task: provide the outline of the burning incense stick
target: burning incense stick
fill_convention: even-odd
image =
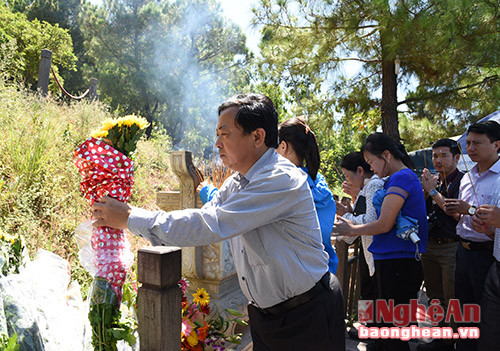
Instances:
[[[445,168],[443,164],[442,156],[440,155],[439,154],[439,158],[443,166],[441,167],[443,167],[443,171],[445,187],[446,191],[448,191],[447,176]]]
[[[461,148],[460,143],[457,142],[457,143],[459,150],[460,153],[469,178],[472,189],[478,206],[480,205],[475,189],[472,178],[471,176],[465,160],[464,155]]]
[[[217,166],[216,163],[215,153],[212,158],[207,161],[201,162],[199,167],[206,180],[210,183],[212,183],[216,188],[220,188],[224,182],[233,172],[229,168],[222,166]]]
[[[424,158],[423,156],[424,160],[424,168],[427,168],[427,159],[426,155],[427,151],[428,150],[424,149]]]

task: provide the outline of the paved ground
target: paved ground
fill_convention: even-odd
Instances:
[[[346,337],[346,351],[365,351],[366,349],[366,343],[362,342],[358,340],[353,340],[348,337]],[[251,351],[253,350],[251,341],[250,343],[246,343],[241,345],[237,348],[235,350],[247,351]],[[412,351],[416,351],[416,345],[418,345],[414,342],[410,342],[410,350]]]
[[[346,351],[365,351],[366,349],[366,343],[359,340],[355,340],[351,339],[347,336],[346,337]],[[409,342],[410,350],[412,351],[416,351],[417,343],[418,342],[411,341]]]

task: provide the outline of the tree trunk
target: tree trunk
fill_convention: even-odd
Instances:
[[[394,55],[387,52],[386,44],[385,46],[382,32],[381,34],[382,59],[383,57],[382,66],[382,102],[381,109],[382,127],[383,133],[390,135],[394,140],[399,141],[400,137],[398,126],[397,99],[397,77],[395,73],[394,59]]]

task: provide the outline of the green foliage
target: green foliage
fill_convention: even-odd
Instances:
[[[30,22],[36,19],[40,21],[44,21],[68,30],[73,43],[73,51],[78,60],[77,66],[81,67],[89,62],[83,43],[83,39],[80,27],[80,16],[82,8],[85,5],[83,0],[10,0],[6,2],[8,7],[14,12],[19,12],[25,15]],[[74,95],[79,95],[88,88],[88,81],[84,82],[81,69],[76,70],[74,67],[63,67],[59,66],[59,74],[63,77],[65,89]]]
[[[344,118],[350,123],[376,109],[380,117],[389,110],[406,104],[409,117],[416,119],[425,117],[445,130],[449,127],[449,122],[468,123],[498,109],[500,99],[500,4],[496,1],[449,0],[427,1],[413,0],[407,1],[369,0],[319,1],[261,0],[255,11],[255,23],[262,26],[261,60],[259,64],[262,77],[284,87],[286,94],[294,100],[291,110],[328,119],[340,111],[343,115],[335,119],[345,128]],[[358,71],[350,74],[344,72],[344,62],[356,63]],[[407,91],[406,98],[396,99],[397,84]],[[394,62],[397,57],[402,64],[398,77],[394,73]]]
[[[458,130],[453,131],[453,127],[447,128],[443,128],[439,125],[432,122],[426,118],[418,119],[412,119],[405,115],[401,114],[399,118],[400,126],[399,124],[402,141],[407,151],[411,151],[429,147],[437,140],[443,138],[447,138],[451,136],[461,134]]]
[[[107,303],[90,305],[89,320],[92,327],[93,336],[92,337],[92,345],[94,346],[94,350],[105,351],[116,351],[117,349],[116,344],[118,340],[126,340],[131,346],[136,342],[135,338],[131,333],[131,327],[120,322],[121,313],[119,307],[115,305]]]
[[[17,334],[15,334],[11,337],[6,336],[8,335],[0,335],[0,350],[5,351],[18,351],[20,350],[20,346],[17,342]]]
[[[287,101],[286,96],[280,86],[277,86],[271,83],[263,81],[251,87],[251,91],[263,94],[267,96],[272,100],[275,107],[278,113],[279,120],[280,122],[293,116],[288,113],[286,105]]]
[[[13,236],[3,232],[0,228],[0,260],[1,272],[4,277],[11,274],[19,273],[19,269],[23,263],[23,252],[25,248],[24,241],[19,235]]]
[[[0,123],[4,126],[0,130],[0,227],[12,236],[23,236],[29,253],[32,254],[39,249],[45,249],[53,252],[70,261],[72,278],[79,281],[85,297],[92,278],[79,263],[77,243],[74,239],[74,229],[90,216],[88,204],[81,194],[79,187],[80,176],[72,161],[73,151],[105,120],[112,117],[104,104],[96,103],[80,102],[67,105],[59,105],[49,99],[41,99],[33,94],[15,86],[7,85],[0,79]],[[171,145],[168,137],[160,130],[154,127],[151,137],[138,143],[135,166],[135,185],[130,203],[153,209],[156,201],[155,190],[171,190],[176,182],[170,167],[169,152]]]
[[[133,334],[136,324],[129,319],[121,322],[121,311],[114,291],[110,284],[103,278],[96,277],[93,282],[89,312],[88,316],[92,330],[92,344],[95,351],[117,351],[117,341],[124,340],[131,346],[136,343],[136,339]],[[129,289],[126,296],[127,299],[131,299],[132,297]],[[132,301],[126,300],[130,303]]]
[[[94,76],[98,77],[101,95],[110,105],[112,109],[124,114],[138,114],[166,128],[174,146],[195,148],[200,151],[211,150],[217,115],[217,107],[225,98],[233,94],[246,84],[245,66],[247,53],[244,43],[244,37],[238,27],[224,19],[219,6],[215,0],[204,1],[200,0],[154,1],[150,0],[130,1],[113,1],[105,0],[102,7],[87,7],[83,15],[82,29],[93,66],[86,66],[87,77]]]
[[[68,32],[57,25],[52,25],[47,22],[37,20],[29,21],[24,13],[12,13],[4,4],[0,3],[0,45],[8,45],[15,50],[15,55],[9,56],[3,56],[6,52],[0,49],[0,60],[8,60],[5,64],[5,70],[4,74],[9,78],[19,82],[23,82],[27,86],[36,89],[36,85],[38,78],[40,55],[42,49],[48,49],[52,51],[52,65],[57,75],[59,67],[74,71],[76,59],[73,50],[71,37]],[[49,89],[55,93],[59,93],[59,89],[54,81],[51,81]],[[63,79],[59,76],[58,78],[62,83]]]

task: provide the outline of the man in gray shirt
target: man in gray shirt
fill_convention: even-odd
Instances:
[[[224,164],[236,173],[227,179],[213,199],[200,209],[190,209],[168,212],[161,211],[153,212],[133,207],[108,197],[93,205],[95,225],[123,229],[128,228],[131,232],[147,239],[154,245],[185,246],[202,246],[230,238],[232,253],[241,288],[250,303],[248,308],[254,350],[344,350],[345,345],[343,300],[337,278],[328,272],[328,257],[322,244],[319,224],[310,190],[307,183],[307,175],[275,151],[278,142],[277,113],[272,102],[268,97],[258,94],[243,94],[230,98],[219,107],[216,147]]]

